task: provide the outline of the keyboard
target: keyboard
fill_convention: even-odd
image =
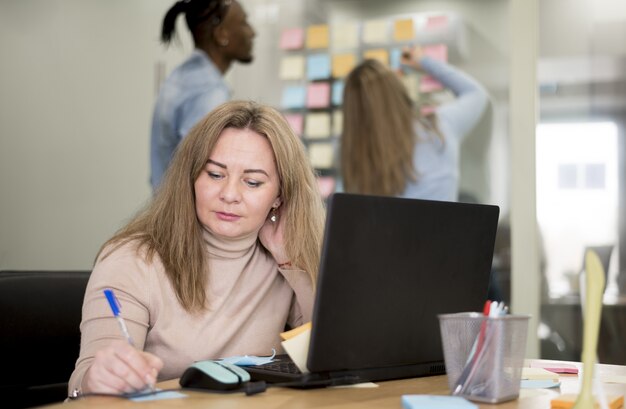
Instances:
[[[271,362],[266,364],[255,366],[255,368],[260,369],[282,373],[293,374],[298,375],[296,374],[302,374],[294,362],[290,360],[276,360],[278,361]]]

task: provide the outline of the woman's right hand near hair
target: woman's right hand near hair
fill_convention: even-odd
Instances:
[[[120,394],[143,390],[149,385],[154,385],[159,371],[163,368],[163,363],[160,358],[150,353],[139,350],[126,342],[121,340],[117,340],[97,352],[91,365],[83,377],[81,388],[83,393],[103,393]]]
[[[422,47],[418,46],[407,47],[402,48],[401,60],[400,61],[402,65],[408,66],[416,70],[421,70],[421,65],[419,61],[423,55]]]

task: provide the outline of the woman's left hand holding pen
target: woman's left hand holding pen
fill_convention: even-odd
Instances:
[[[95,355],[94,360],[84,376],[81,387],[82,393],[106,393],[119,394],[140,391],[155,383],[159,372],[163,366],[162,360],[151,353],[139,350],[131,345],[127,341],[115,340],[108,346],[98,351]]]

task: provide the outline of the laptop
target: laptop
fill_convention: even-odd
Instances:
[[[245,368],[253,379],[299,387],[326,386],[342,379],[357,379],[361,381],[377,381],[443,374],[445,370],[438,318],[438,314],[481,310],[487,296],[499,210],[498,206],[339,193],[329,196],[327,204],[327,214],[313,314],[307,365],[310,374],[301,374],[286,355],[281,355],[278,362]]]

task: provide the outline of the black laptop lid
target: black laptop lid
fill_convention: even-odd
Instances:
[[[437,314],[465,311],[480,311],[487,295],[499,210],[497,206],[336,193],[329,198],[324,242],[321,258],[307,366],[311,372],[340,371],[367,368],[379,368],[444,362]]]

